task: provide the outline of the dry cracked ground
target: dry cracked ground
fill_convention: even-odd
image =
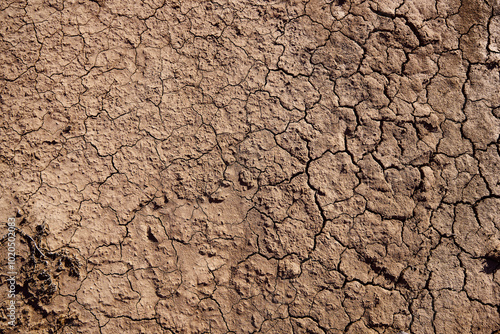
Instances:
[[[211,1],[133,0],[0,0],[0,220],[17,217],[17,326],[7,324],[7,225],[1,226],[1,333],[487,333],[500,333],[500,3],[496,0],[215,0]]]

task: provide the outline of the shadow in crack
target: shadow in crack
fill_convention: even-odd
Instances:
[[[499,262],[495,260],[486,258],[484,263],[484,267],[482,271],[483,272],[484,272],[487,274],[494,274],[500,267],[500,262]]]

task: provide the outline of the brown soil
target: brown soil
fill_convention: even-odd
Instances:
[[[1,226],[0,333],[401,333],[500,333],[500,3],[496,0],[255,0],[176,1],[172,0],[0,0],[0,214]],[[7,217],[17,217],[17,326],[7,325]]]

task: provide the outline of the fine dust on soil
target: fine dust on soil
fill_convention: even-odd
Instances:
[[[145,0],[0,0],[0,208],[1,230],[0,333],[368,333],[500,333],[500,3],[496,0],[225,0],[203,1]],[[7,324],[7,217],[17,218],[17,326]]]

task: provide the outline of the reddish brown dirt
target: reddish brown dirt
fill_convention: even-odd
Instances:
[[[212,1],[130,0],[0,0],[0,143],[1,297],[7,296],[7,218],[17,217],[17,324],[8,326],[7,298],[0,298],[1,333],[401,333],[500,333],[500,3],[496,0],[287,0],[216,0]]]

